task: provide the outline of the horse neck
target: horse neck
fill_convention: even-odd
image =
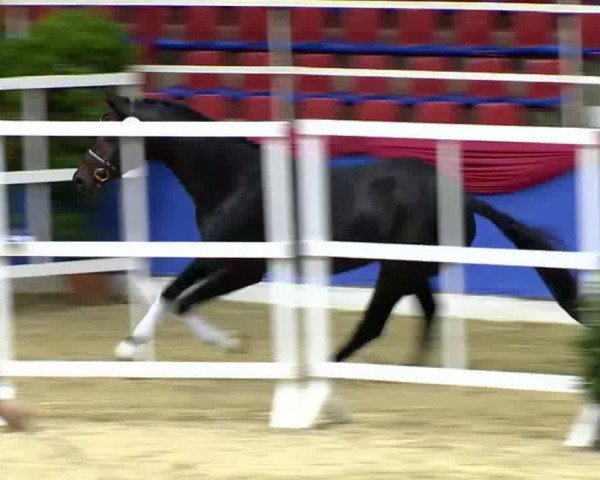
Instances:
[[[250,167],[254,164],[259,165],[259,157],[251,147],[238,151],[236,140],[220,138],[199,138],[182,139],[174,138],[147,139],[147,157],[161,162],[170,169],[193,200],[200,216],[209,214],[237,187],[242,168]]]

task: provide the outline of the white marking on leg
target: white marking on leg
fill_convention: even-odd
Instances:
[[[136,338],[142,338],[150,340],[154,338],[157,328],[162,322],[169,309],[168,303],[159,294],[142,320],[137,325],[134,330],[133,335]]]
[[[223,347],[227,347],[231,344],[232,338],[227,332],[221,330],[213,325],[213,323],[203,316],[197,313],[190,312],[181,316],[181,318],[191,330],[194,335],[206,343],[213,344]]]

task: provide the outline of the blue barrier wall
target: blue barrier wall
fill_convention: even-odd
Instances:
[[[572,172],[532,188],[515,193],[498,195],[488,195],[480,197],[495,207],[528,224],[548,228],[564,242],[567,249],[576,250],[574,176]],[[186,241],[199,240],[200,236],[196,230],[193,204],[173,175],[160,163],[150,161],[149,174],[149,200],[151,216],[151,240],[156,241]],[[504,267],[471,265],[466,267],[466,285],[468,293],[505,295],[529,297],[548,297],[549,293],[533,269],[517,267]],[[113,184],[98,202],[96,216],[98,225],[103,232],[103,240],[118,239],[118,184]],[[515,248],[488,220],[477,217],[477,236],[472,246],[480,247]],[[351,286],[372,286],[376,277],[378,269],[372,265],[333,277],[333,284]],[[189,259],[152,259],[152,271],[154,275],[163,276],[176,275],[187,263]],[[334,158],[334,165],[342,168],[347,165],[371,161],[367,156]]]

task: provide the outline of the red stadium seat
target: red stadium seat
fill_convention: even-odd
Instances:
[[[381,24],[381,20],[383,12],[379,9],[346,9],[342,11],[343,39],[350,43],[377,43]]]
[[[460,104],[453,102],[436,102],[419,103],[415,106],[414,119],[416,122],[429,123],[460,123],[462,107]]]
[[[61,7],[50,7],[37,6],[35,7],[28,7],[28,16],[31,22],[36,22],[42,20],[48,16],[61,8]]]
[[[472,72],[505,73],[509,71],[511,63],[508,58],[472,58],[466,60],[465,67],[465,71]],[[477,81],[468,81],[467,94],[480,98],[489,97],[499,97],[508,95],[507,82]]]
[[[272,112],[273,106],[273,102],[279,100],[266,96],[255,96],[253,97],[246,97],[241,100],[241,108],[242,118],[248,121],[268,121],[274,119]]]
[[[420,96],[432,96],[445,94],[447,92],[448,82],[442,79],[416,79],[408,81],[408,86],[409,94]],[[410,57],[407,62],[407,69],[412,70],[446,71],[451,70],[451,63],[449,59],[444,57]]]
[[[552,14],[537,12],[514,12],[512,15],[512,28],[514,35],[514,45],[518,47],[534,46],[550,44],[554,43],[553,29],[554,29]]]
[[[325,10],[321,8],[293,8],[291,11],[291,28],[292,42],[314,42],[323,40],[325,37],[324,25],[325,27]]]
[[[165,29],[169,11],[167,7],[134,7],[133,30],[133,37],[138,40],[145,42],[148,42],[160,37],[163,36]]]
[[[389,122],[398,120],[399,114],[399,107],[397,103],[391,100],[375,99],[372,99],[363,101],[356,105],[354,118],[357,120],[384,121]]]
[[[399,28],[397,40],[400,45],[417,45],[432,44],[437,42],[436,35],[439,24],[439,12],[432,10],[403,10],[398,12],[398,28]]]
[[[356,93],[364,95],[375,94],[387,94],[391,92],[390,78],[366,77],[354,77],[352,80],[352,90]],[[391,57],[383,55],[358,55],[352,58],[351,65],[352,68],[375,70],[380,69],[393,69],[393,63]]]
[[[456,40],[457,44],[465,46],[488,45],[492,43],[492,32],[494,31],[497,17],[497,12],[487,11],[463,10],[456,12]]]
[[[474,122],[477,124],[500,125],[524,125],[524,114],[522,106],[505,103],[485,103],[476,105],[473,110],[474,116]]]
[[[222,78],[221,74],[187,74],[185,83],[188,88],[192,88],[198,90],[216,89],[220,87],[222,83]],[[223,65],[223,57],[221,52],[213,51],[193,51],[185,54],[183,63],[189,65]]]
[[[559,74],[560,72],[559,61],[555,59],[529,59],[524,62],[524,73],[533,74]],[[561,84],[545,83],[527,83],[525,87],[526,91],[526,96],[533,98],[540,99],[561,96]]]
[[[192,7],[185,9],[184,39],[187,41],[199,42],[208,41],[215,41],[218,37],[217,31],[218,17],[218,11],[217,7]]]
[[[270,75],[260,74],[255,75],[249,74],[243,74],[243,90],[250,92],[266,92],[271,91],[272,83],[272,78]],[[266,66],[270,65],[269,52],[242,52],[239,59],[241,65],[248,66]]]
[[[312,119],[329,119],[334,120],[340,118],[340,105],[337,100],[329,98],[315,98],[306,100],[298,105],[298,117],[305,119],[311,118]]]
[[[580,14],[581,24],[581,40],[583,48],[600,48],[600,14]]]
[[[224,96],[211,94],[209,95],[195,95],[189,98],[188,105],[195,110],[215,120],[222,120],[228,118],[227,106],[227,102]]]
[[[317,93],[328,92],[332,90],[333,81],[333,77],[310,75],[303,75],[297,78],[296,88],[299,93]],[[333,55],[329,54],[299,54],[295,56],[296,64],[304,67],[327,68],[335,67],[335,61]]]
[[[267,41],[267,17],[268,9],[264,7],[238,7],[238,18],[237,16],[238,32],[237,39],[241,41],[254,42],[260,42]]]

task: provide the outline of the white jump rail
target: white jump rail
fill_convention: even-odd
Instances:
[[[288,66],[218,66],[196,65],[135,65],[132,70],[140,73],[215,74],[285,75],[298,76],[306,75],[336,77],[359,77],[409,79],[435,79],[465,81],[492,81],[586,85],[600,85],[600,76],[584,75],[535,74],[517,73],[497,73],[475,72],[445,71],[370,69],[348,68],[331,68]]]
[[[545,12],[559,14],[586,14],[599,12],[599,7],[588,5],[517,3],[478,2],[412,1],[367,1],[351,0],[345,1],[323,0],[25,0],[24,0],[2,0],[2,6],[113,6],[149,7],[153,6],[180,7],[212,6],[221,7],[258,7],[281,8],[309,8],[313,7],[347,9],[351,8],[366,9],[408,10],[415,9],[460,11],[461,10],[474,10],[516,12]]]

